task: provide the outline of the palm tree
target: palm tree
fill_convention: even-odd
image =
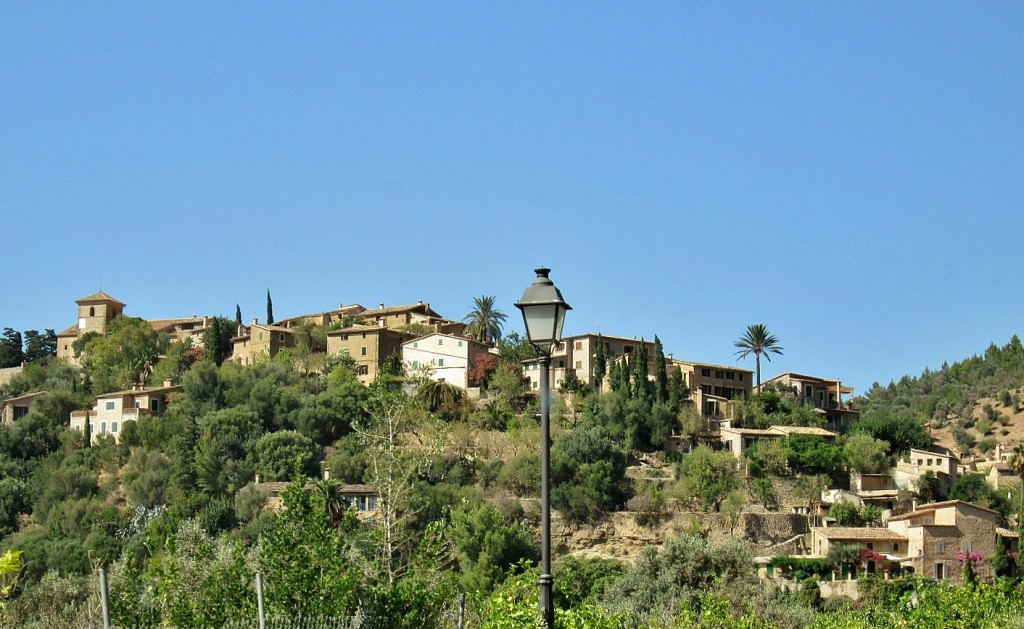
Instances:
[[[740,348],[736,353],[740,360],[752,354],[756,357],[756,379],[758,390],[761,384],[761,373],[760,360],[762,355],[770,361],[770,353],[782,354],[783,348],[778,345],[778,339],[773,335],[769,333],[765,325],[761,324],[751,324],[747,329],[742,337],[734,343],[735,347]]]
[[[467,333],[473,337],[485,343],[493,343],[502,337],[502,325],[506,318],[505,314],[494,308],[495,296],[481,296],[472,298],[474,302],[473,309],[464,317],[463,322],[467,324]]]

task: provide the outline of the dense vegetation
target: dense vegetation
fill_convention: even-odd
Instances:
[[[525,388],[520,362],[533,356],[533,349],[514,333],[497,341],[498,355],[485,357],[473,368],[487,394],[475,404],[458,388],[403,370],[397,360],[369,387],[358,382],[351,359],[325,356],[326,329],[316,325],[297,329],[297,346],[248,368],[225,361],[233,322],[218,319],[200,346],[167,340],[140,319],[115,319],[107,336],[86,335],[76,343],[81,369],[56,362],[47,346],[0,393],[0,398],[45,390],[28,415],[0,431],[0,555],[18,563],[16,583],[0,577],[6,616],[19,626],[66,626],[96,621],[95,568],[109,566],[115,621],[124,626],[217,626],[255,614],[253,579],[257,570],[266,576],[267,609],[272,618],[349,618],[358,610],[367,626],[447,626],[462,614],[469,626],[524,627],[535,623],[539,468],[537,402]],[[566,378],[554,409],[551,502],[567,522],[597,522],[609,512],[628,508],[641,523],[656,522],[669,507],[722,512],[734,528],[740,511],[752,503],[775,509],[778,479],[785,479],[813,506],[833,480],[850,470],[879,471],[912,446],[927,445],[925,403],[887,404],[873,394],[863,403],[864,417],[834,444],[815,436],[795,435],[749,448],[741,471],[732,454],[703,446],[708,428],[691,402],[680,372],[668,372],[657,336],[652,357],[641,344],[631,363],[611,360],[599,342],[596,360],[611,389],[598,393],[576,378]],[[752,573],[752,547],[740,541],[716,547],[699,535],[681,534],[660,550],[648,549],[632,567],[612,560],[561,557],[555,567],[559,624],[566,627],[699,626],[855,627],[895,622],[897,609],[926,618],[940,605],[961,604],[979,627],[1002,618],[995,604],[1019,610],[1021,594],[1008,586],[978,586],[977,595],[960,600],[958,590],[914,584],[915,604],[906,590],[876,596],[866,609],[829,610],[810,586],[799,593],[765,592]],[[170,379],[182,386],[166,413],[126,423],[117,444],[107,436],[92,444],[66,426],[70,411],[87,407],[97,394]],[[732,403],[737,426],[821,425],[821,417],[788,391],[774,391]],[[377,489],[380,507],[371,520],[360,519],[341,493],[341,484],[365,484]],[[646,456],[674,465],[674,474],[662,481],[627,479],[626,466]],[[1009,392],[1020,346],[1016,340],[1001,351],[991,378]],[[968,482],[953,487],[955,494],[1009,512],[1007,500]],[[493,339],[500,312],[477,300],[478,335]],[[833,517],[850,524],[877,521],[878,513],[839,506]],[[262,481],[289,481],[281,509],[267,508],[272,499]],[[647,362],[660,367],[648,378]]]

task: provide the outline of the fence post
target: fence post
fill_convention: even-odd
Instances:
[[[109,592],[106,568],[103,566],[99,566],[99,579],[102,617],[104,629],[111,629],[111,624],[109,600]]]
[[[465,591],[460,591],[458,616],[457,627],[459,629],[464,629],[465,615],[465,609],[466,595]]]
[[[257,594],[258,612],[258,625],[259,629],[266,629],[264,597],[264,586],[263,575],[260,571],[256,573],[255,581]]]

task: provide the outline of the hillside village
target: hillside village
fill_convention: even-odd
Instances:
[[[968,557],[982,579],[1016,573],[1018,510],[1024,449],[1008,438],[984,449],[962,450],[947,425],[926,426],[893,416],[861,417],[860,402],[840,378],[787,372],[763,380],[752,370],[675,357],[655,339],[588,333],[564,337],[551,356],[551,376],[562,444],[606,422],[618,423],[600,434],[617,436],[597,447],[619,451],[574,461],[555,520],[555,542],[559,556],[635,563],[646,551],[682,534],[698,534],[715,544],[738,538],[751,544],[750,572],[766,583],[788,588],[808,574],[816,575],[823,595],[859,598],[854,577],[873,574],[888,579],[909,575],[959,582]],[[493,469],[482,493],[515,521],[534,522],[539,508],[530,471],[536,428],[515,417],[530,417],[538,393],[539,363],[525,340],[476,325],[471,315],[460,321],[442,316],[427,303],[367,308],[357,304],[273,321],[268,292],[268,322],[200,316],[142,321],[130,319],[125,304],[102,291],[76,300],[77,322],[54,336],[52,369],[70,369],[76,392],[83,374],[93,393],[86,403],[67,408],[61,422],[94,448],[121,448],[120,465],[146,470],[135,458],[144,444],[175,436],[160,429],[161,418],[175,417],[176,405],[195,405],[196,378],[218,377],[211,361],[235,370],[260,370],[276,364],[324,383],[349,373],[351,394],[365,401],[371,388],[388,379],[450,424],[437,451],[451,465]],[[306,448],[301,467],[310,483],[334,478],[343,501],[370,523],[399,499],[366,474],[349,471],[361,454],[351,438],[362,434],[359,422],[328,413],[315,424],[302,418],[306,407],[296,402],[287,421],[276,414],[262,439],[222,446],[257,462],[218,480],[198,481],[210,495],[258,502],[256,513],[275,511],[293,474],[292,463],[264,464],[260,454],[274,430],[290,430],[289,447]],[[159,341],[160,352],[131,361],[130,378],[96,391],[101,372],[90,378],[98,351],[90,343],[119,333],[131,321]],[[35,412],[53,412],[47,385],[54,380],[53,372],[29,385],[32,363],[0,371],[1,423],[13,430]],[[8,507],[0,530],[15,540],[33,526],[27,500]],[[1021,404],[1015,392],[988,402],[981,423],[1003,412],[1011,429]],[[611,489],[595,495],[581,474],[605,460],[617,471],[599,481]],[[190,420],[204,440],[217,441],[200,415]],[[265,404],[279,406],[289,403],[284,389],[274,389]],[[157,507],[165,498],[162,484],[158,496],[142,503]],[[107,502],[136,500],[119,490]],[[211,372],[188,379],[205,360]],[[193,444],[198,473],[205,450]],[[414,448],[428,448],[417,428]],[[212,466],[235,465],[222,456]]]

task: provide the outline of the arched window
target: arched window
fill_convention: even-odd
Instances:
[[[94,307],[90,307],[89,311],[89,315],[90,317],[94,317],[95,315],[95,309]]]

